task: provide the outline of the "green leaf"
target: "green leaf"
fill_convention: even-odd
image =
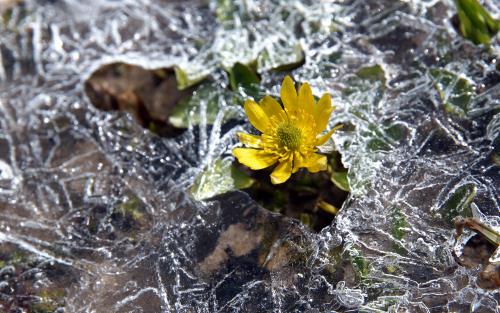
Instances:
[[[232,0],[217,0],[216,3],[216,16],[219,23],[227,22],[228,21],[232,20],[235,13],[236,9],[234,6],[234,1]]]
[[[406,130],[404,126],[400,124],[391,124],[384,128],[384,132],[389,138],[395,142],[398,142],[404,139],[406,134]]]
[[[260,83],[260,79],[254,71],[248,66],[238,62],[237,61],[231,69],[229,73],[230,79],[230,85],[233,90],[237,90],[239,86],[240,86],[246,89],[251,88],[252,86]]]
[[[391,232],[394,237],[399,240],[403,239],[406,235],[408,231],[404,228],[408,228],[409,225],[406,219],[406,217],[401,211],[399,208],[394,208],[391,213],[391,215],[392,227]]]
[[[378,64],[375,65],[361,68],[356,73],[359,78],[374,81],[381,81],[384,85],[386,81],[385,75],[385,72],[382,67]]]
[[[318,202],[317,206],[324,211],[328,213],[333,215],[337,215],[339,209],[333,205],[323,200]]]
[[[245,189],[249,188],[255,183],[255,179],[252,178],[248,175],[241,169],[238,167],[234,165],[232,165],[231,170],[231,176],[233,180],[235,189]]]
[[[445,221],[451,226],[453,226],[453,221],[455,217],[460,216],[464,217],[468,217],[472,216],[469,206],[473,200],[476,195],[477,191],[476,185],[472,183],[468,183],[459,187],[452,191],[452,192],[444,203],[440,208],[440,211]]]
[[[472,85],[464,78],[460,77],[456,74],[439,68],[430,69],[430,75],[435,87],[438,92],[444,108],[447,112],[464,118],[468,112],[474,89]]]
[[[486,224],[477,218],[466,218],[457,221],[456,226],[457,233],[461,236],[463,227],[469,228],[475,232],[480,234],[492,244],[496,246],[500,246],[500,228],[490,225]],[[500,247],[498,247],[494,252],[490,259],[490,263],[499,263],[500,259]]]
[[[136,221],[140,221],[144,219],[144,215],[141,210],[141,205],[142,203],[140,199],[136,197],[134,197],[129,200],[120,204],[115,208],[116,212],[130,217],[134,220]]]
[[[385,72],[381,65],[375,64],[377,65],[363,67],[358,70],[355,76],[349,77],[347,85],[341,92],[348,98],[352,97],[357,100],[355,101],[361,104],[356,109],[368,109],[371,107],[377,107],[382,99],[386,89],[386,84]]]
[[[406,217],[403,213],[399,208],[396,207],[391,210],[390,218],[391,224],[391,233],[396,240],[402,240],[406,235],[408,231],[407,229],[410,225],[407,221]],[[407,251],[401,243],[397,241],[392,242],[393,251],[401,255],[407,255]]]
[[[232,68],[236,63],[249,64],[253,64],[256,60],[259,52],[255,47],[256,43],[251,31],[249,29],[240,27],[232,28],[222,33],[218,34],[217,44],[212,47],[217,55],[218,65],[228,72],[230,72]]]
[[[493,154],[492,157],[492,161],[498,166],[500,166],[500,154]]]
[[[179,66],[175,66],[174,69],[177,83],[177,87],[179,90],[183,90],[196,84],[204,80],[209,75],[210,71],[206,68],[204,71],[199,69],[195,67],[189,68],[185,67],[183,68]]]
[[[260,52],[257,59],[257,67],[259,72],[262,72],[272,70],[283,71],[290,70],[299,66],[304,62],[305,58],[304,53],[300,44],[297,40],[291,43],[285,42],[276,42],[270,47]]]
[[[487,240],[491,243],[495,245],[500,246],[500,232],[497,230],[481,222],[478,222],[475,228],[475,230],[479,232],[483,235],[484,235]]]
[[[363,256],[361,251],[355,247],[349,247],[346,251],[348,254],[348,256],[353,267],[355,271],[356,277],[361,280],[365,279],[368,275],[370,271],[370,264],[368,260]]]
[[[237,189],[250,187],[254,182],[254,180],[246,175],[243,171],[235,168],[230,159],[218,159],[206,167],[196,178],[193,185],[189,191],[196,200],[204,200]]]
[[[168,119],[169,123],[175,127],[180,128],[187,128],[191,125],[198,125],[200,122],[200,101],[206,101],[206,110],[204,113],[206,116],[206,123],[210,125],[214,123],[219,110],[219,101],[222,96],[222,91],[217,88],[216,86],[208,84],[204,84],[195,91],[192,96],[188,96],[181,99],[171,113]]]
[[[496,250],[493,253],[489,259],[489,262],[493,264],[499,264],[500,262],[500,246],[498,246]]]
[[[350,190],[348,178],[348,172],[346,171],[332,171],[330,175],[331,180],[336,186],[342,190],[349,192]]]
[[[310,228],[312,228],[312,226],[311,215],[306,213],[300,213],[299,218],[301,223],[306,226]]]
[[[459,26],[460,32],[463,37],[470,40],[477,45],[482,44],[489,45],[491,40],[500,29],[500,20],[495,20],[477,0],[454,0],[456,6],[460,24]]]
[[[368,141],[367,146],[368,150],[372,152],[383,151],[389,151],[391,150],[391,146],[386,142],[383,140],[379,138],[373,138]]]

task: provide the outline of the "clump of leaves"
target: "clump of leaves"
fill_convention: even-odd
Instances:
[[[217,160],[207,167],[195,180],[190,190],[192,196],[198,200],[208,200],[218,195],[238,189],[246,192],[257,202],[265,208],[273,212],[280,213],[298,220],[313,230],[318,231],[331,224],[347,196],[348,183],[341,188],[332,179],[330,170],[312,174],[301,171],[284,184],[274,185],[270,182],[268,177],[270,170],[268,169],[253,171],[236,162],[231,162],[229,158]],[[336,161],[329,161],[329,168],[335,163],[334,169],[336,173],[348,173],[342,165],[338,154],[332,156]]]
[[[500,29],[500,20],[494,19],[484,7],[476,0],[455,0],[459,21],[458,27],[461,35],[465,38],[468,39],[477,45],[481,44],[488,45],[493,37],[495,36]]]
[[[311,229],[318,232],[325,227],[330,225],[349,194],[340,188],[332,182],[329,173],[326,171],[315,173],[308,173],[304,170],[298,172],[288,181],[279,185],[274,185],[268,180],[269,170],[251,171],[238,164],[242,170],[254,179],[254,184],[245,190],[252,198],[265,208],[269,210],[298,220]]]

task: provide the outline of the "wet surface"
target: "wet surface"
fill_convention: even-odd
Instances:
[[[481,222],[499,229],[500,131],[499,38],[494,38],[490,48],[476,46],[459,36],[450,23],[455,9],[448,1],[349,1],[338,3],[271,1],[190,1],[188,12],[185,2],[161,1],[116,2],[101,0],[88,3],[70,0],[39,3],[26,1],[3,12],[0,31],[0,310],[11,312],[360,312],[408,311],[413,312],[497,312],[500,295],[490,284],[498,279],[498,269],[480,259],[466,266],[456,260],[453,218],[471,215],[470,204],[476,205]],[[251,129],[240,105],[249,90],[229,88],[228,71],[237,61],[246,64],[253,61],[262,80],[259,88],[275,97],[284,74],[290,74],[298,81],[309,81],[316,96],[329,91],[336,107],[329,125],[345,124],[329,145],[341,153],[352,190],[334,219],[314,231],[293,218],[268,211],[243,191],[237,191],[225,175],[212,175],[194,194],[191,187],[221,159],[225,165],[234,162],[230,152],[237,142],[235,132]],[[180,86],[194,93],[185,111],[174,122],[185,130],[163,137],[150,130],[141,114],[116,111],[117,106],[142,103],[149,115],[168,126],[173,86],[172,68],[183,74]],[[92,83],[97,79],[112,81],[106,70],[118,62],[138,75],[128,75],[127,88],[105,91],[125,95],[124,103],[107,103]],[[463,243],[465,256],[478,247],[489,248],[481,242]],[[487,9],[498,18],[500,9],[494,1],[486,1]],[[157,106],[147,108],[141,98],[158,98]],[[103,100],[101,109],[92,98]]]

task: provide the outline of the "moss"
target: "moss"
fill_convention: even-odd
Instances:
[[[399,240],[403,239],[406,235],[408,230],[404,229],[410,226],[409,225],[404,214],[403,214],[399,208],[395,207],[394,207],[391,212],[391,216],[392,222],[391,232],[394,237]]]
[[[353,263],[355,267],[359,273],[361,277],[365,277],[368,275],[369,271],[369,262],[363,257],[359,255],[353,258]]]
[[[398,304],[401,300],[400,297],[396,296],[384,296],[379,299],[371,303],[366,307],[360,310],[359,312],[368,313],[376,313],[393,312],[394,310],[394,306]]]
[[[53,313],[59,308],[64,306],[64,302],[65,292],[60,289],[49,290],[45,289],[38,293],[39,301],[30,305],[30,312],[35,313]]]
[[[118,213],[120,213],[125,216],[129,217],[136,221],[140,222],[144,219],[144,215],[140,210],[142,201],[136,197],[133,198],[121,204],[117,207]]]
[[[13,252],[11,256],[10,263],[15,266],[23,263],[26,263],[27,259],[27,256],[23,251],[17,250]]]
[[[406,235],[408,231],[405,229],[410,226],[406,219],[406,217],[398,207],[394,207],[391,212],[390,216],[391,220],[391,232],[392,236],[398,240],[402,240]],[[405,247],[400,244],[399,242],[393,241],[392,245],[393,251],[401,255],[407,255],[407,251]]]
[[[370,271],[370,264],[366,258],[362,255],[361,251],[356,248],[352,247],[347,250],[349,255],[350,261],[355,271],[356,277],[358,280],[362,280],[366,279]]]
[[[399,269],[395,266],[391,264],[390,264],[386,266],[386,269],[388,273],[393,274]]]

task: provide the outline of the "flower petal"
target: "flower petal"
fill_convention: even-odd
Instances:
[[[334,132],[344,126],[341,124],[336,126],[324,135],[316,139],[315,147],[316,146],[320,146],[327,142],[328,140]]]
[[[246,146],[252,148],[260,148],[261,138],[260,136],[253,135],[245,133],[240,132],[238,133],[237,133],[239,140]]]
[[[300,152],[299,151],[295,151],[294,153],[293,168],[292,173],[296,173],[301,167],[305,167],[303,165],[303,158]]]
[[[281,91],[280,96],[283,103],[286,111],[288,112],[286,113],[294,113],[298,105],[297,100],[298,102],[298,99],[294,83],[290,76],[287,75],[284,79],[281,87]]]
[[[270,175],[272,184],[279,184],[283,183],[290,178],[290,177],[292,173],[292,158],[288,158],[279,164]]]
[[[298,103],[300,107],[304,109],[307,113],[313,114],[314,110],[314,98],[312,94],[312,90],[307,82],[303,84],[302,84],[299,91],[298,99]]]
[[[274,116],[277,120],[278,121],[283,121],[286,116],[281,106],[275,99],[270,96],[266,95],[260,102],[261,107],[271,120]]]
[[[234,156],[238,159],[239,162],[245,165],[254,170],[258,170],[263,169],[272,165],[278,160],[278,156],[269,153],[263,150],[252,149],[248,148],[236,148],[232,151]]]
[[[327,160],[326,156],[313,153],[307,159],[305,164],[304,165],[310,172],[314,173],[319,171],[326,170],[327,166]]]
[[[263,109],[255,102],[251,100],[246,100],[244,106],[245,111],[248,117],[250,122],[255,128],[263,133],[270,127],[270,123],[269,119]]]
[[[326,127],[328,123],[331,113],[334,109],[331,104],[331,97],[330,95],[325,93],[314,107],[314,116],[316,123],[316,132],[320,132],[324,130]]]

